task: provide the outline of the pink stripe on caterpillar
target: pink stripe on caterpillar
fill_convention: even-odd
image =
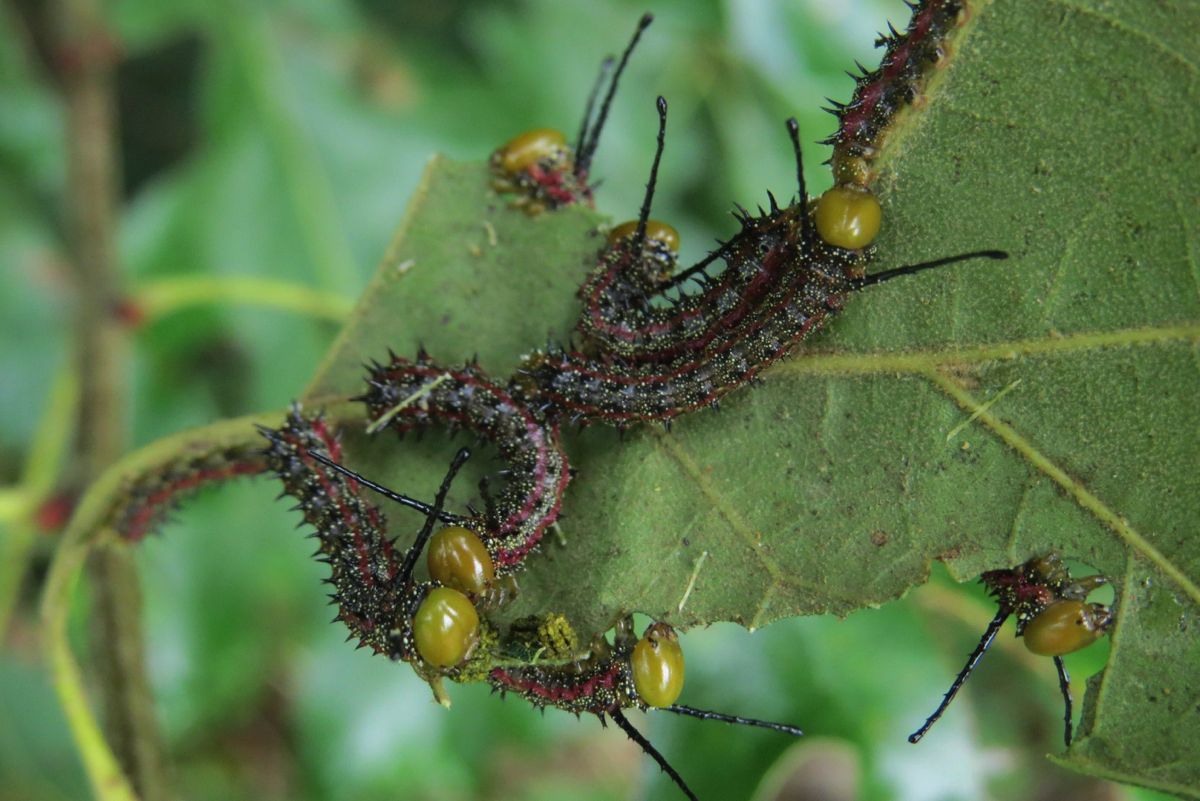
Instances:
[[[768,295],[751,320],[735,332],[730,332],[698,356],[633,367],[591,357],[579,352],[533,356],[528,371],[540,394],[564,415],[573,413],[586,422],[601,420],[617,424],[635,421],[667,420],[711,403],[730,390],[750,380],[822,325],[826,316],[839,310],[852,286],[849,276],[859,263],[842,255],[840,249],[810,249],[795,256],[800,262],[791,266],[789,284]]]
[[[867,166],[877,155],[881,141],[896,114],[919,95],[932,70],[944,60],[948,40],[968,16],[967,3],[963,0],[926,0],[916,7],[912,18],[904,33],[883,36],[876,45],[887,45],[887,50],[878,69],[858,77],[853,98],[844,106],[835,104],[839,122],[837,132],[825,142],[835,146],[833,161],[836,181],[868,184],[871,178]]]
[[[725,270],[705,283],[702,292],[671,299],[672,308],[651,305],[654,298],[664,297],[663,282],[676,268],[674,253],[657,241],[648,241],[636,260],[627,251],[628,239],[609,244],[601,252],[597,265],[580,290],[585,303],[578,327],[592,349],[602,356],[612,355],[631,363],[664,361],[702,350],[743,323],[753,313],[759,299],[786,281],[790,231],[794,223],[795,209],[779,209],[773,205],[771,211],[759,217],[741,216],[742,230],[728,242],[721,258],[728,264]]]
[[[360,485],[313,458],[313,454],[341,456],[336,437],[320,418],[305,418],[297,406],[278,430],[260,428],[269,443],[263,458],[282,481],[285,493],[296,498],[307,522],[315,529],[321,560],[329,565],[333,601],[339,608],[339,618],[363,644],[397,659],[412,660],[415,652],[411,634],[411,618],[428,590],[428,585],[396,581],[400,570],[386,533],[386,517],[362,495]]]
[[[388,426],[401,433],[437,420],[470,429],[497,445],[501,458],[509,463],[509,482],[483,517],[464,518],[462,524],[478,532],[487,547],[498,570],[505,574],[519,568],[526,555],[536,547],[560,511],[562,495],[570,478],[567,460],[560,443],[557,425],[543,419],[525,399],[516,397],[511,389],[491,381],[476,365],[446,370],[422,354],[416,362],[394,356],[389,365],[373,367],[369,380],[370,389],[364,397],[371,419],[389,416]]]
[[[543,391],[544,396],[565,409],[585,415],[587,419],[601,419],[607,421],[646,421],[669,420],[680,415],[709,406],[728,392],[753,379],[761,372],[787,353],[793,345],[822,324],[824,315],[811,317],[796,335],[769,358],[748,369],[737,383],[718,387],[701,398],[690,403],[655,412],[623,411],[608,411],[594,404],[574,402],[548,391]],[[686,370],[680,369],[669,375],[651,376],[645,378],[608,376],[564,362],[561,366],[562,372],[575,372],[638,387],[686,378]],[[701,367],[705,362],[695,362],[692,367]]]
[[[623,668],[620,664],[614,663],[604,671],[590,675],[579,684],[572,686],[547,686],[540,683],[535,679],[512,675],[500,667],[491,671],[491,677],[497,682],[522,693],[530,693],[553,704],[560,701],[579,701],[594,695],[599,688],[612,690]]]
[[[114,515],[116,531],[128,542],[138,542],[152,531],[156,522],[184,495],[205,485],[215,484],[241,477],[261,473],[266,469],[265,463],[257,457],[250,458],[243,448],[226,457],[220,454],[211,454],[180,464],[170,465],[163,471],[139,478],[139,484],[128,490],[133,497],[126,507]],[[212,466],[212,461],[229,458],[240,460],[219,466]]]
[[[303,443],[296,438],[283,435],[284,439],[295,447],[297,455],[310,468],[326,494],[338,509],[347,528],[353,532],[354,545],[359,557],[359,571],[365,585],[371,587],[375,585],[375,579],[371,571],[367,544],[352,512],[340,488],[345,487],[354,495],[358,495],[358,483],[353,479],[340,476],[336,479],[331,476],[326,467],[312,458]],[[339,460],[341,455],[340,444],[330,433],[322,420],[317,418],[312,425],[312,431],[324,444],[331,460]],[[389,577],[394,576],[397,568],[393,560],[389,540],[384,536],[381,542],[389,544],[383,551],[389,563],[388,569]],[[368,518],[373,525],[378,525],[379,515],[373,504],[368,504]]]

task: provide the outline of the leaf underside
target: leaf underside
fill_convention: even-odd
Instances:
[[[719,413],[701,412],[678,421],[670,433],[642,426],[624,437],[602,427],[566,436],[571,463],[581,471],[567,493],[564,545],[550,541],[521,577],[522,595],[506,617],[550,611],[566,614],[584,635],[609,627],[619,610],[639,611],[681,627],[731,620],[752,627],[797,614],[844,613],[894,600],[928,577],[931,560],[939,557],[960,581],[1055,550],[1113,577],[1118,615],[1108,667],[1089,688],[1082,731],[1064,762],[1078,769],[1193,797],[1200,785],[1200,700],[1191,684],[1200,651],[1192,621],[1200,605],[1200,543],[1194,535],[1200,498],[1200,375],[1196,340],[1200,337],[1200,75],[1200,10],[1181,4],[996,1],[972,5],[971,17],[923,109],[906,116],[888,144],[878,182],[886,219],[874,270],[980,248],[1006,248],[1010,261],[969,263],[888,284],[849,299],[844,313],[756,387],[732,393]],[[484,165],[435,160],[371,286],[305,395],[315,405],[362,391],[363,360],[415,352],[418,341],[446,365],[476,355],[493,378],[509,376],[523,351],[569,336],[579,307],[574,292],[602,242],[598,215],[577,208],[529,219],[489,190]],[[407,493],[430,498],[455,449],[440,431],[403,441],[348,431],[349,462],[372,477]],[[401,510],[388,510],[403,543],[420,522]],[[477,497],[469,475],[451,496],[458,507]]]

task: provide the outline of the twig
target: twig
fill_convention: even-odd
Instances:
[[[113,76],[116,49],[106,27],[101,0],[58,0],[58,67],[66,102],[68,129],[66,138],[69,164],[68,213],[76,287],[76,353],[79,363],[81,410],[78,449],[84,480],[94,479],[123,454],[126,441],[126,411],[127,335],[115,312],[121,300],[121,287],[114,240],[118,197],[115,98]],[[149,801],[165,797],[163,753],[142,653],[140,599],[135,567],[123,548],[102,548],[94,552],[89,563],[95,580],[93,647],[111,747],[136,792]]]
[[[340,295],[289,282],[253,276],[228,276],[196,275],[155,279],[134,287],[131,293],[134,307],[146,321],[153,321],[186,308],[209,304],[242,305],[283,310],[344,323],[353,308],[353,302]]]
[[[439,376],[431,382],[402,400],[366,427],[366,434],[374,434],[388,425],[391,420],[403,410],[416,402],[446,381],[451,377],[448,372]]]
[[[1021,384],[1022,379],[1018,378],[995,395],[980,405],[978,409],[971,414],[967,419],[956,426],[946,435],[945,441],[949,442],[961,431],[971,424],[996,403],[1005,395]]]

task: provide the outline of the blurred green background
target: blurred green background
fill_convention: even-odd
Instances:
[[[327,292],[331,306],[352,302],[372,273],[431,154],[478,160],[522,129],[549,125],[573,133],[601,57],[623,47],[643,10],[658,16],[628,70],[594,167],[600,210],[623,220],[636,211],[653,151],[656,94],[670,99],[671,121],[654,215],[681,228],[686,257],[699,257],[713,237],[731,233],[730,203],[763,203],[765,187],[788,197],[795,181],[783,119],[800,119],[812,193],[828,185],[827,148],[811,144],[834,129],[822,98],[849,99],[853,61],[876,64],[875,31],[908,20],[901,0],[705,0],[646,2],[299,0],[280,2],[118,0],[106,8],[116,45],[123,197],[119,230],[120,264],[135,305],[155,280],[177,276],[258,276]],[[601,799],[681,797],[619,732],[551,711],[544,718],[518,700],[503,705],[482,686],[452,687],[453,709],[440,709],[412,672],[345,645],[317,580],[323,575],[268,482],[248,482],[199,496],[141,550],[148,659],[179,797],[193,799]],[[794,745],[778,735],[665,716],[634,717],[699,794],[706,798],[786,797],[800,799],[1147,799],[1159,796],[1078,777],[1043,759],[1061,747],[1061,713],[1052,665],[1019,649],[1007,631],[952,711],[918,748],[904,741],[939,699],[993,612],[979,589],[956,587],[935,569],[934,580],[902,601],[845,619],[793,619],[754,633],[726,624],[687,633],[688,705],[799,723],[812,737]],[[16,484],[59,371],[68,363],[73,302],[67,274],[65,120],[51,59],[54,9],[33,0],[16,0],[0,7],[0,482]],[[212,420],[281,407],[299,393],[337,330],[336,321],[227,301],[151,316],[136,328],[129,372],[131,448]],[[0,502],[0,552],[8,558],[30,522],[37,525],[29,565],[0,649],[0,799],[87,798],[87,784],[37,654],[36,598],[57,530],[55,492],[30,520],[17,520],[10,491]],[[1107,654],[1105,643],[1068,658],[1078,697]],[[56,489],[77,492],[69,459]]]

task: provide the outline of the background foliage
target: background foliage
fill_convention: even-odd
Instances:
[[[273,278],[325,290],[324,316],[332,318],[359,293],[380,257],[430,154],[477,160],[517,131],[544,124],[572,130],[600,57],[622,46],[643,6],[619,2],[555,3],[222,2],[163,3],[129,0],[112,5],[111,23],[121,44],[120,91],[125,197],[120,254],[133,287],[168,276],[222,275]],[[447,798],[617,798],[673,791],[620,735],[552,712],[544,720],[520,703],[501,705],[481,687],[454,688],[451,712],[430,705],[427,689],[406,671],[347,647],[316,587],[321,575],[266,482],[231,487],[188,504],[166,534],[141,548],[152,675],[183,798]],[[857,780],[866,799],[1152,797],[1067,774],[1041,757],[1058,746],[1059,715],[1051,668],[1006,638],[951,714],[918,749],[903,740],[935,702],[992,612],[976,588],[954,586],[939,572],[933,583],[880,610],[782,621],[752,635],[729,624],[687,634],[688,700],[693,705],[797,721],[815,736],[781,762],[802,761],[806,777]],[[793,172],[781,120],[795,113],[809,142],[832,131],[832,119],[817,111],[823,95],[846,100],[852,83],[841,73],[857,59],[872,65],[874,31],[907,18],[902,3],[650,3],[658,18],[631,67],[601,150],[599,210],[621,218],[637,207],[653,143],[653,94],[668,96],[673,120],[655,214],[682,229],[686,256],[729,228],[728,202],[758,203],[766,186],[786,196]],[[0,41],[0,264],[0,479],[16,482],[66,356],[70,301],[63,291],[63,125],[61,104],[39,56],[45,9],[20,2],[2,9]],[[153,303],[136,337],[130,417],[135,446],[211,420],[282,406],[300,391],[338,328],[329,318],[222,303],[155,316]],[[37,661],[31,610],[39,569],[53,541],[46,530],[0,653],[0,797],[75,798],[87,793],[69,739]],[[651,717],[652,738],[704,797],[748,797],[788,743],[768,734]],[[1106,643],[1068,659],[1078,683],[1105,662]],[[808,174],[824,177],[826,150],[808,147]]]

